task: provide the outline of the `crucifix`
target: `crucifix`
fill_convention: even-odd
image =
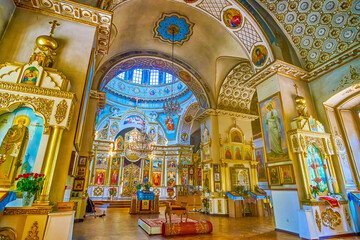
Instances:
[[[298,87],[294,82],[294,85],[293,85],[295,89],[297,97],[298,95]]]
[[[54,33],[55,28],[58,26],[60,26],[60,24],[56,21],[58,20],[54,20],[48,23],[51,24],[50,37],[52,37]]]

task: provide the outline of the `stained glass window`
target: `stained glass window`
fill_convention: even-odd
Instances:
[[[120,72],[122,73],[118,74],[118,77],[121,79],[125,79],[125,72]]]
[[[315,146],[311,145],[310,147],[309,145],[307,159],[310,176],[310,185],[314,186],[318,186],[321,192],[323,192],[323,193],[328,191],[327,180],[324,167],[323,160],[322,160],[320,152]]]

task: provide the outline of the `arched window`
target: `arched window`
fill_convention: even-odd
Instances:
[[[142,69],[134,69],[133,78],[133,83],[140,84],[142,83]]]

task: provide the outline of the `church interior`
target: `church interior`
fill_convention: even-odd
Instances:
[[[101,239],[346,239],[360,239],[360,0],[74,0],[0,0],[0,240]]]

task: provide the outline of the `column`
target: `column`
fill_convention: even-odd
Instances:
[[[83,200],[87,195],[88,185],[90,184],[88,184],[90,181],[89,182],[90,178],[90,167],[92,156],[90,155],[87,159],[86,168],[87,166],[85,178],[85,182],[83,191],[82,196]]]
[[[228,191],[232,191],[231,187],[231,183],[230,168],[228,163],[226,166],[225,172],[226,178],[226,190]]]
[[[62,127],[57,126],[53,126],[49,139],[49,141],[47,146],[43,164],[42,166],[41,173],[45,175],[45,178],[41,194],[36,204],[39,205],[50,205],[49,199],[49,195],[52,183],[55,166],[61,141],[64,128]]]
[[[153,156],[150,160],[149,175],[149,182],[152,183],[153,183],[153,158],[154,158]]]
[[[213,164],[210,164],[210,191],[213,192],[214,192],[214,177]]]
[[[106,175],[106,185],[109,185],[110,187],[111,183],[111,176],[112,160],[112,151],[109,155],[107,170]]]
[[[90,184],[90,185],[94,185],[95,179],[95,164],[97,160],[97,146],[94,147],[94,152],[92,164],[91,169]]]
[[[257,162],[254,163],[252,160],[250,163],[251,174],[250,172],[251,176],[250,180],[251,178],[250,189],[253,193],[255,189],[256,188],[254,187],[258,185],[257,176]]]
[[[164,151],[163,153],[163,159],[162,164],[163,162],[162,167],[162,186],[165,186],[163,187],[167,186],[166,177],[166,156]]]
[[[220,141],[218,119],[218,115],[214,114],[210,116],[211,128],[210,135],[211,133],[211,157],[214,163],[221,161],[220,160]]]
[[[221,188],[223,192],[224,192],[228,191],[226,190],[227,184],[228,178],[227,180],[226,169],[227,165],[226,163],[222,163],[221,166]]]
[[[181,157],[182,153],[180,150],[179,154],[178,163],[179,168],[178,169],[178,173],[176,179],[176,185],[181,185],[181,180],[183,168],[182,169]]]

